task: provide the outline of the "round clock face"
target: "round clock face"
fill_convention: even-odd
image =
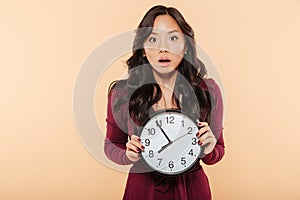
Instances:
[[[198,160],[201,150],[196,134],[198,132],[198,128],[195,122],[190,118],[179,111],[173,110],[169,110],[162,112],[160,112],[150,118],[144,126],[140,134],[141,142],[145,148],[141,153],[142,158],[148,166],[157,172],[170,175],[174,175],[182,173],[191,167]]]

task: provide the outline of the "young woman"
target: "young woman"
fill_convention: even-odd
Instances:
[[[224,143],[222,133],[223,104],[220,89],[214,80],[206,78],[206,68],[196,55],[194,32],[177,9],[171,7],[155,6],[147,12],[138,27],[133,46],[133,53],[127,62],[129,75],[127,79],[114,82],[110,88],[109,93],[107,111],[107,130],[105,142],[105,152],[109,159],[121,165],[133,164],[129,174],[123,199],[136,200],[134,199],[153,200],[167,199],[189,200],[212,199],[208,180],[201,166],[201,162],[209,165],[214,164],[221,160],[224,154]],[[163,109],[177,109],[198,117],[199,121],[198,125],[200,129],[197,133],[198,143],[202,148],[201,158],[185,173],[175,176],[164,176],[152,171],[145,171],[141,162],[140,154],[144,147],[141,143],[141,139],[137,136],[138,127],[142,125],[151,114]]]

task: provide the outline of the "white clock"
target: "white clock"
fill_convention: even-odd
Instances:
[[[140,133],[141,144],[146,148],[141,153],[141,157],[147,166],[157,172],[168,175],[175,175],[183,173],[193,166],[194,163],[198,161],[201,151],[201,147],[198,143],[198,140],[196,136],[198,129],[196,122],[186,115],[177,110],[168,110],[156,113],[146,122]]]

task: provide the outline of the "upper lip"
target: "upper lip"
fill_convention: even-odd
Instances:
[[[161,57],[160,56],[158,60],[159,62],[164,61],[172,61],[166,56],[162,56]]]

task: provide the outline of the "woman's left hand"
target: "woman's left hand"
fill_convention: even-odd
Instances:
[[[203,152],[205,156],[206,155],[212,152],[215,146],[217,141],[207,122],[199,122],[198,125],[200,128],[196,135],[199,140],[198,143],[200,146],[204,148]]]

